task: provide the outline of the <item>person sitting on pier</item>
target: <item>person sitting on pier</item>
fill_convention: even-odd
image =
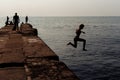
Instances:
[[[83,43],[83,51],[88,51],[85,49],[86,41],[86,40],[78,37],[81,35],[79,34],[84,33],[84,34],[86,33],[80,30],[84,28],[84,24],[82,24],[78,27],[80,28],[76,30],[76,35],[74,39],[74,44],[70,42],[66,45],[71,45],[75,48],[77,48],[77,41],[82,41]]]
[[[10,21],[10,25],[13,25],[13,23],[14,22]]]
[[[7,15],[7,19],[5,23],[7,27],[8,23],[9,25],[9,17]]]
[[[12,30],[16,30],[17,29],[18,31],[18,26],[19,22],[20,22],[19,17],[16,12],[14,16],[13,15],[13,20],[14,26]]]

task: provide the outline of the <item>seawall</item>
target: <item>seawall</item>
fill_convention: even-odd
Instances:
[[[26,23],[25,24],[21,24],[20,29],[16,31],[12,31],[12,29],[14,25],[9,25],[5,26],[0,29],[0,79],[3,80],[79,80],[77,76],[66,66],[63,62],[59,61],[59,57],[56,55],[54,51],[49,48],[47,44],[39,37],[38,38],[38,34],[37,29],[33,28],[34,27],[30,24]]]

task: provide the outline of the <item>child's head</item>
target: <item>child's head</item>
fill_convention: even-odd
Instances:
[[[84,24],[81,24],[79,27],[79,29],[83,29],[84,28]]]

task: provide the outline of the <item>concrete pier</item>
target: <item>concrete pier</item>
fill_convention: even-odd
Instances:
[[[77,76],[66,66],[63,62],[59,61],[59,58],[45,43],[37,34],[38,34],[37,29],[33,28],[34,27],[30,24],[26,23],[21,25],[18,31],[12,31],[13,25],[9,25],[5,26],[0,29],[0,79],[3,80],[79,80]]]

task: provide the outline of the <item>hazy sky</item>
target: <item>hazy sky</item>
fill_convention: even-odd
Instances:
[[[28,15],[29,16],[120,16],[120,9],[119,11],[120,5],[120,0],[0,0],[0,16],[8,16],[6,15],[11,16],[15,14],[13,13],[17,12],[19,15],[24,16]]]

